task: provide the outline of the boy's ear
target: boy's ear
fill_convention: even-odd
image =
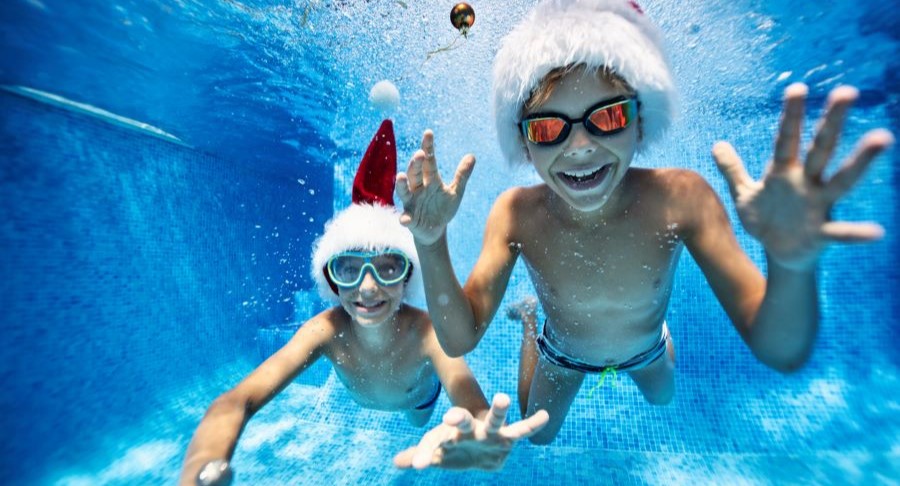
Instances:
[[[327,264],[322,268],[322,272],[324,275],[324,277],[329,286],[334,293],[335,295],[339,295],[338,287],[336,285],[332,280],[329,275],[327,268]]]
[[[643,141],[643,119],[641,111],[642,105],[641,101],[638,98],[637,102],[638,112],[638,141],[639,143]]]
[[[520,133],[519,134],[519,140],[522,145],[527,161],[529,164],[533,164],[533,162],[529,147],[524,137],[525,136]]]
[[[640,144],[643,140],[643,119],[641,115],[639,115],[638,120],[638,141]]]

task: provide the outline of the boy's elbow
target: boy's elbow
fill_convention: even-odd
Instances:
[[[759,342],[747,341],[752,352],[761,363],[778,372],[784,374],[794,373],[802,369],[810,359],[813,349],[812,339],[784,339],[774,344],[771,339]]]
[[[255,411],[252,406],[248,397],[241,395],[234,390],[230,390],[217,397],[212,403],[207,411],[207,416],[222,411],[240,409],[251,416]]]
[[[802,369],[810,359],[810,352],[803,352],[790,355],[760,357],[760,360],[768,367],[782,374],[792,374]]]
[[[442,347],[447,355],[452,358],[458,358],[463,357],[474,349],[474,345],[468,346],[462,343],[455,343],[444,345],[442,342]]]
[[[798,371],[804,367],[807,361],[805,358],[800,360],[795,360],[781,361],[774,363],[769,363],[768,366],[773,369],[783,374],[790,374],[794,373]]]
[[[478,343],[478,339],[472,335],[472,337],[456,335],[450,336],[443,333],[437,333],[438,342],[446,355],[452,358],[459,358],[472,351]]]

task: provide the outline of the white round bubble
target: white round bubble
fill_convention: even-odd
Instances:
[[[400,97],[399,92],[395,85],[391,82],[387,80],[382,80],[375,84],[371,89],[369,95],[369,100],[376,109],[383,111],[389,111],[395,109],[399,106]]]

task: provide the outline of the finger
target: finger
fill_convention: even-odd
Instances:
[[[486,431],[489,434],[496,434],[498,432],[505,422],[510,404],[510,398],[507,394],[499,393],[494,396],[487,418]]]
[[[473,422],[474,419],[471,413],[466,409],[458,407],[453,407],[445,413],[443,420],[444,424],[457,428],[461,435],[470,435],[474,433]]]
[[[465,190],[468,181],[473,171],[475,162],[475,156],[468,154],[462,158],[459,164],[452,184],[455,189],[456,194],[461,197]]]
[[[423,176],[422,174],[425,155],[422,150],[417,150],[413,155],[408,165],[408,168],[406,172],[408,183],[408,187],[411,192],[414,192],[423,185]]]
[[[866,134],[860,142],[855,151],[842,166],[826,184],[826,197],[833,202],[840,198],[856,184],[875,157],[894,143],[894,137],[889,131],[882,129],[877,129]]]
[[[414,469],[420,470],[425,469],[438,461],[435,458],[436,452],[439,446],[429,447],[418,446],[412,458],[411,465]]]
[[[405,172],[401,172],[397,174],[395,181],[395,193],[405,207],[411,200],[412,194],[409,189],[408,182],[408,178]]]
[[[540,410],[528,418],[512,424],[501,429],[500,435],[510,440],[516,440],[529,437],[535,434],[545,427],[549,420],[549,414],[544,410]]]
[[[782,171],[798,158],[800,137],[804,114],[804,106],[808,88],[803,83],[794,83],[787,87],[784,94],[784,109],[779,131],[775,142],[775,155],[773,161],[773,171]]]
[[[412,215],[407,211],[407,207],[412,200],[412,194],[409,189],[407,174],[402,172],[397,174],[395,185],[395,192],[400,200],[404,208],[404,210],[399,219],[400,224],[407,227],[412,221]]]
[[[731,144],[721,141],[713,146],[712,153],[718,168],[728,183],[732,197],[737,197],[740,189],[748,185],[753,181],[746,169],[741,159]]]
[[[858,89],[848,86],[843,86],[832,90],[829,96],[825,114],[819,123],[813,143],[809,151],[804,171],[807,176],[817,180],[821,180],[822,174],[833,153],[843,127],[849,108],[858,96]]]
[[[874,223],[860,223],[842,222],[841,221],[824,223],[820,230],[822,237],[833,242],[853,243],[860,242],[868,242],[881,239],[884,235],[884,230],[882,226]]]
[[[414,450],[412,454],[411,464],[413,468],[421,470],[435,463],[436,457],[436,452],[448,437],[447,428],[437,427],[424,435]]]
[[[417,449],[416,447],[411,447],[401,452],[394,456],[393,461],[395,467],[403,469],[407,469],[412,467],[412,460]]]
[[[433,183],[440,183],[441,180],[439,175],[435,156],[434,139],[433,132],[429,129],[424,132],[421,149],[424,154],[422,165],[423,184],[427,186]]]

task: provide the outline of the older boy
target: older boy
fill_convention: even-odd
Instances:
[[[795,370],[808,359],[819,321],[815,269],[819,255],[828,241],[871,241],[883,235],[880,226],[830,221],[830,207],[853,186],[873,158],[894,140],[884,129],[868,133],[845,165],[828,181],[823,176],[848,108],[858,93],[850,87],[835,88],[804,165],[800,160],[799,143],[806,87],[794,84],[785,91],[785,108],[771,166],[762,180],[752,181],[731,145],[721,141],[712,153],[728,183],[743,224],[766,248],[768,279],[764,278],[738,244],[721,201],[703,178],[687,169],[631,169],[634,154],[659,138],[671,121],[675,91],[657,31],[634,2],[623,0],[551,0],[542,3],[504,40],[494,64],[494,104],[498,135],[508,162],[532,164],[544,184],[510,189],[497,199],[488,217],[481,254],[463,288],[455,279],[447,248],[446,227],[456,212],[475,161],[471,154],[462,159],[453,182],[445,187],[437,171],[431,131],[427,131],[405,174],[398,174],[397,191],[406,211],[401,220],[413,232],[424,278],[428,305],[441,346],[453,357],[467,353],[479,342],[500,304],[516,260],[522,255],[548,319],[535,340],[524,336],[519,403],[524,417],[543,407],[550,415],[549,425],[530,438],[537,444],[554,440],[586,373],[627,372],[650,404],[667,404],[674,394],[674,346],[664,320],[681,249],[690,251],[743,340],[760,361],[781,372]]]
[[[313,277],[323,298],[337,304],[306,321],[289,342],[231,390],[216,399],[201,422],[188,449],[180,484],[229,484],[231,473],[227,465],[241,432],[251,417],[305,369],[323,355],[332,363],[337,376],[347,388],[355,401],[365,408],[403,412],[411,424],[420,428],[428,422],[443,387],[456,407],[427,437],[437,439],[432,449],[441,456],[432,464],[450,468],[473,467],[492,469],[501,467],[514,441],[539,429],[546,420],[546,414],[509,426],[504,425],[509,398],[499,394],[489,412],[483,393],[464,360],[447,356],[439,346],[427,313],[403,303],[421,290],[421,277],[415,272],[419,264],[410,232],[399,224],[399,213],[393,207],[392,197],[396,160],[396,146],[390,121],[384,122],[365,155],[354,183],[353,204],[330,220],[315,246],[312,258]],[[473,441],[458,428],[476,429],[493,440]],[[475,449],[482,453],[476,460],[466,455]]]

